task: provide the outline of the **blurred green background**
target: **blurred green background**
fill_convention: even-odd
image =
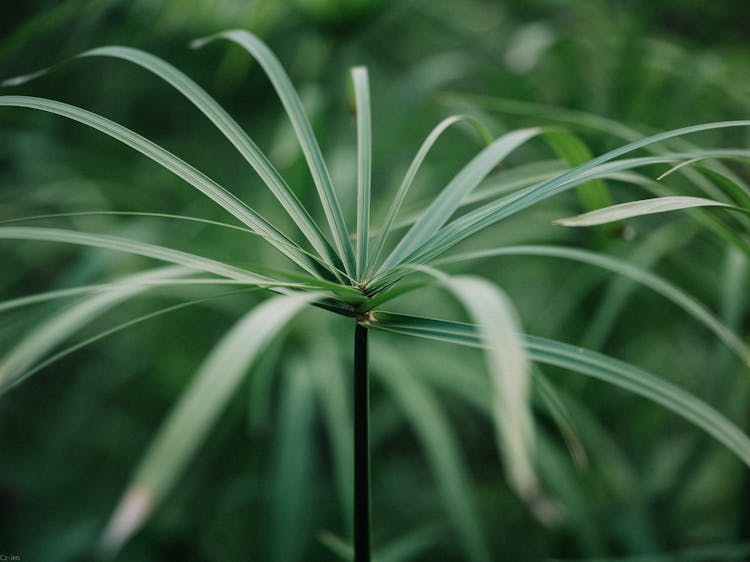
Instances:
[[[577,1],[340,0],[244,1],[77,0],[0,5],[0,77],[35,71],[92,47],[120,43],[153,52],[176,65],[212,93],[269,155],[305,203],[316,197],[288,122],[267,79],[244,52],[221,44],[194,51],[186,47],[192,38],[231,28],[245,28],[261,36],[280,58],[302,95],[349,217],[355,207],[356,139],[347,80],[351,65],[369,67],[373,102],[373,219],[376,226],[422,138],[440,118],[463,110],[479,114],[495,133],[526,125],[564,124],[581,135],[596,155],[621,144],[614,121],[645,133],[703,122],[747,118],[750,114],[750,4],[745,0],[714,2],[665,0]],[[566,507],[561,522],[543,527],[507,488],[489,419],[455,389],[463,377],[483,377],[482,357],[473,351],[376,333],[373,338],[373,537],[385,560],[463,560],[434,474],[435,466],[407,409],[379,371],[398,369],[428,384],[462,448],[484,529],[496,560],[615,559],[687,551],[683,560],[750,559],[750,477],[739,461],[687,423],[649,402],[576,375],[546,368],[568,405],[588,461],[573,463],[558,428],[540,411],[540,469],[547,487]],[[192,289],[179,294],[154,291],[113,311],[79,335],[80,341],[127,320],[183,300],[207,297],[206,301],[121,331],[58,361],[0,398],[0,553],[31,561],[86,560],[151,436],[201,360],[231,324],[264,296]],[[326,537],[347,537],[347,515],[338,493],[325,417],[314,377],[337,372],[348,381],[352,323],[315,310],[305,313],[251,375],[170,497],[119,558],[142,561],[332,560]],[[539,258],[511,257],[472,265],[472,270],[496,281],[513,297],[526,331],[597,349],[651,370],[711,403],[748,430],[748,369],[683,312],[651,293],[586,266]],[[0,113],[0,220],[39,214],[106,210],[180,213],[222,220],[224,216],[169,173],[107,137],[52,116],[3,107]],[[70,63],[15,91],[62,100],[99,112],[166,146],[283,226],[289,221],[247,165],[191,105],[150,74],[118,60],[88,59]],[[533,208],[463,245],[550,243],[585,247],[626,257],[665,276],[715,310],[746,339],[747,261],[683,215],[633,221],[627,237],[591,230],[563,230],[551,220],[582,211],[572,193]],[[0,286],[3,298],[114,278],[146,262],[100,251],[1,241]],[[89,216],[49,222],[165,243],[239,264],[280,265],[264,246],[207,226],[121,216]],[[480,146],[475,138],[458,130],[446,136],[421,172],[406,206],[417,210]],[[0,354],[60,304],[1,313]],[[399,305],[424,315],[460,316],[456,305],[437,292],[426,292]],[[706,146],[747,146],[748,132],[737,130],[701,136]],[[511,159],[508,165],[554,159],[549,150],[533,144]],[[597,129],[580,112],[612,120]],[[635,194],[612,190],[617,201]]]

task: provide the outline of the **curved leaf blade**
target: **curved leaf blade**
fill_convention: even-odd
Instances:
[[[373,355],[375,372],[400,404],[423,448],[441,491],[448,513],[459,536],[469,559],[475,562],[489,561],[490,557],[486,543],[482,534],[479,517],[471,499],[469,477],[457,442],[448,422],[435,397],[424,384],[417,382],[401,361],[394,360],[393,356],[384,353]]]
[[[561,226],[574,227],[581,227],[599,225],[636,217],[698,207],[723,207],[733,209],[740,209],[729,204],[704,198],[687,196],[668,196],[628,202],[598,209],[572,217],[558,219],[553,222]]]
[[[279,282],[227,264],[197,255],[157,245],[140,242],[126,238],[113,236],[80,232],[64,229],[40,227],[0,227],[0,239],[31,240],[64,243],[108,249],[151,258],[184,266],[196,270],[205,271],[223,277],[263,286],[299,286],[294,283]]]
[[[378,271],[383,272],[402,263],[436,233],[450,218],[467,195],[490,173],[495,166],[514,150],[541,132],[540,128],[530,128],[510,132],[498,138],[474,157],[444,188],[413,226],[406,233],[393,251],[386,259]]]
[[[27,369],[74,333],[97,317],[126,300],[135,296],[150,288],[149,281],[161,281],[176,278],[191,273],[190,269],[178,266],[169,266],[125,277],[112,284],[112,288],[104,292],[85,299],[69,307],[38,326],[13,347],[0,361],[0,394],[24,377]]]
[[[48,99],[25,96],[0,96],[0,106],[24,107],[52,113],[79,122],[106,134],[141,153],[172,172],[197,189],[261,236],[297,265],[312,275],[318,275],[311,263],[295,244],[249,207],[205,175],[160,146],[125,127],[101,116],[78,107]]]
[[[527,208],[545,199],[596,178],[605,176],[604,169],[608,173],[623,169],[628,169],[651,162],[670,162],[684,158],[703,156],[709,153],[715,157],[721,154],[729,156],[748,152],[735,150],[713,151],[703,151],[634,159],[626,162],[609,162],[616,158],[628,153],[666,140],[700,132],[725,128],[750,126],[750,120],[742,120],[702,124],[669,131],[641,139],[604,154],[553,178],[543,182],[517,196],[490,203],[460,217],[439,230],[421,245],[412,261],[421,262],[434,258],[465,239],[500,220]]]
[[[191,43],[192,48],[199,48],[210,42],[223,38],[238,44],[255,58],[271,81],[290,119],[309,167],[340,257],[349,275],[354,275],[356,268],[354,252],[338,199],[316,138],[298,95],[287,74],[278,60],[266,44],[254,35],[244,30],[232,30],[196,40]]]
[[[534,449],[534,427],[531,409],[531,373],[526,352],[520,338],[520,324],[511,301],[497,286],[481,278],[470,276],[449,277],[441,272],[427,268],[419,268],[432,275],[459,300],[475,323],[477,332],[485,352],[485,359],[491,382],[492,394],[492,407],[499,450],[505,462],[505,470],[511,486],[529,505],[541,521],[550,522],[556,517],[556,508],[542,493],[533,463]]]
[[[551,246],[525,245],[474,251],[446,257],[435,262],[437,264],[444,264],[481,259],[492,257],[518,255],[551,257],[571,260],[603,268],[628,278],[648,288],[661,295],[695,318],[710,330],[746,363],[750,364],[750,348],[729,328],[722,323],[705,305],[663,278],[647,270],[616,258],[581,249]]]
[[[114,554],[142,526],[171,488],[205,438],[246,372],[266,346],[292,319],[300,310],[318,296],[314,293],[279,296],[266,301],[244,316],[221,340],[201,365],[187,389],[162,425],[147,451],[131,482],[115,510],[102,536],[100,546],[104,552]]]
[[[493,394],[493,415],[499,440],[499,448],[505,459],[509,481],[520,496],[526,499],[532,499],[540,493],[532,461],[534,446],[533,418],[531,413],[530,368],[520,337],[520,323],[511,302],[501,290],[487,281],[475,277],[461,276],[443,280],[443,284],[460,300],[477,326],[480,336],[484,342],[487,366],[491,375]]]
[[[184,73],[162,59],[151,54],[134,48],[119,46],[105,46],[81,53],[75,58],[92,57],[113,57],[131,62],[149,71],[171,85],[182,94],[206,116],[234,146],[247,162],[251,165],[319,255],[324,261],[330,263],[329,244],[295,194],[266,156],[234,119],[202,88]]]
[[[710,405],[678,387],[648,372],[616,359],[579,347],[525,334],[523,341],[532,360],[568,369],[607,382],[644,397],[665,407],[703,430],[728,448],[746,465],[750,468],[750,438],[735,424]],[[476,326],[470,324],[384,312],[379,312],[367,327],[462,345],[476,347],[484,347]]]
[[[454,124],[467,122],[474,126],[483,138],[491,142],[488,131],[478,120],[472,117],[463,115],[455,115],[442,120],[429,134],[423,142],[408,169],[401,183],[388,211],[372,255],[372,266],[376,263],[382,252],[386,241],[394,226],[394,222],[406,197],[416,175],[433,146],[446,130]]]

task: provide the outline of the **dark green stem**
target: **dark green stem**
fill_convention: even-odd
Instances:
[[[367,339],[367,329],[357,322],[355,329],[354,348],[354,527],[354,562],[370,562],[370,473],[369,450],[369,385]]]

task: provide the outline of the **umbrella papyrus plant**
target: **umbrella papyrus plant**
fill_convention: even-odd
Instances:
[[[164,220],[200,221],[262,239],[289,262],[288,270],[254,270],[186,251],[124,237],[65,228],[33,226],[34,217],[14,217],[0,226],[4,252],[10,241],[76,245],[147,257],[163,265],[108,282],[29,295],[0,302],[0,312],[51,300],[77,298],[72,304],[31,330],[0,357],[0,384],[4,392],[63,355],[151,316],[146,315],[73,345],[66,343],[71,336],[109,311],[155,287],[228,286],[266,291],[268,298],[239,319],[207,356],[152,441],[102,535],[101,547],[113,554],[146,522],[182,475],[236,389],[269,344],[306,307],[313,306],[353,319],[354,476],[352,541],[356,560],[369,560],[368,332],[378,330],[482,349],[491,386],[491,409],[498,447],[509,485],[543,523],[561,516],[557,503],[544,492],[535,465],[535,434],[531,407],[532,363],[549,364],[609,382],[661,404],[701,428],[750,465],[750,440],[735,424],[706,403],[654,375],[610,357],[560,342],[523,334],[511,299],[491,280],[466,273],[450,276],[440,268],[447,264],[469,264],[478,259],[500,259],[505,255],[538,255],[584,262],[624,275],[664,296],[693,316],[745,361],[750,355],[745,344],[704,305],[664,279],[614,258],[582,250],[551,246],[492,247],[470,253],[449,253],[457,244],[508,217],[563,191],[578,189],[590,195],[602,178],[617,177],[638,184],[638,169],[652,164],[748,156],[740,149],[660,151],[658,156],[634,156],[639,149],[654,147],[663,141],[705,131],[750,125],[750,121],[719,122],[683,128],[636,140],[611,152],[539,178],[536,172],[493,197],[477,197],[477,188],[512,153],[529,142],[547,141],[559,154],[580,155],[580,140],[566,131],[547,127],[513,130],[488,141],[421,211],[404,220],[400,208],[432,147],[447,129],[461,123],[471,124],[486,138],[488,132],[472,118],[460,115],[447,117],[429,133],[410,165],[378,230],[370,228],[371,174],[372,163],[370,99],[367,69],[356,67],[351,72],[356,108],[357,146],[356,217],[345,217],[329,170],[297,92],[278,60],[264,43],[247,31],[233,30],[194,42],[194,48],[225,39],[241,47],[260,64],[280,99],[300,145],[317,194],[317,208],[304,208],[297,193],[240,125],[202,87],[164,60],[134,48],[115,46],[92,49],[76,57],[106,57],[139,65],[186,97],[228,139],[278,201],[295,229],[287,233],[211,178],[162,147],[122,125],[79,107],[49,99],[17,95],[0,95],[0,106],[39,110],[75,120],[117,140],[166,168],[227,212],[227,223],[182,215],[157,215]],[[468,557],[479,562],[493,559],[469,499],[460,493],[459,471],[442,470],[453,507],[452,523]],[[391,300],[431,286],[441,288],[465,309],[468,323],[437,318],[431,310],[420,316],[383,310]],[[431,411],[429,396],[404,391],[402,403],[414,416]],[[440,438],[429,441],[435,462],[450,465],[451,459],[440,452]],[[22,84],[41,73],[6,81],[6,86]],[[709,203],[681,200],[675,206]],[[613,212],[611,221],[633,215]],[[430,425],[422,423],[423,434],[430,436]],[[480,203],[464,213],[467,202]],[[399,380],[386,378],[396,388]]]

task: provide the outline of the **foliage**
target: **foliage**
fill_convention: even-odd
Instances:
[[[745,275],[747,189],[740,166],[748,154],[744,149],[704,149],[688,143],[700,133],[701,146],[719,146],[717,134],[741,144],[748,121],[723,121],[646,136],[611,119],[544,106],[454,93],[440,99],[466,113],[445,118],[431,131],[410,164],[400,162],[421,116],[408,114],[412,85],[425,85],[418,72],[403,87],[398,105],[370,91],[366,69],[352,70],[357,149],[348,124],[338,132],[330,119],[309,119],[303,106],[320,104],[313,90],[296,90],[271,50],[253,34],[232,30],[197,43],[227,39],[248,50],[269,77],[292,125],[270,123],[264,94],[255,88],[250,96],[268,153],[206,91],[165,60],[129,47],[101,47],[77,58],[115,58],[137,64],[177,89],[236,147],[241,163],[196,119],[182,117],[196,136],[180,149],[211,172],[203,173],[164,147],[106,117],[66,103],[22,95],[0,96],[0,105],[37,109],[84,123],[140,152],[198,190],[213,207],[158,171],[107,143],[90,158],[89,137],[79,129],[60,129],[76,141],[63,145],[73,181],[61,184],[53,168],[27,174],[40,184],[11,204],[0,232],[7,269],[0,379],[5,390],[53,363],[77,374],[60,411],[72,413],[66,442],[77,439],[76,425],[98,422],[124,428],[91,436],[91,451],[72,472],[90,473],[101,455],[110,469],[93,480],[86,503],[95,515],[76,529],[50,529],[46,539],[66,546],[54,553],[41,541],[39,556],[64,560],[90,549],[112,498],[99,491],[121,486],[137,455],[151,442],[103,537],[103,546],[113,552],[152,514],[155,520],[122,557],[152,559],[148,544],[162,543],[162,556],[176,556],[176,529],[203,529],[201,550],[216,559],[238,559],[250,548],[277,560],[326,558],[322,544],[345,555],[351,504],[351,444],[348,349],[354,320],[373,330],[376,549],[380,560],[413,559],[449,548],[473,560],[553,554],[578,556],[653,552],[722,543],[705,556],[742,556],[743,546],[730,531],[733,511],[713,530],[694,524],[673,539],[671,528],[707,503],[732,506],[732,488],[711,478],[712,467],[743,476],[747,469],[713,446],[705,459],[706,439],[650,408],[563,373],[573,371],[606,381],[661,404],[691,422],[750,465],[750,442],[740,428],[748,356],[739,318]],[[620,236],[643,224],[634,216],[689,207],[693,222],[655,215],[668,224],[639,235],[635,252]],[[14,166],[32,168],[55,144],[41,135],[12,145]],[[5,395],[33,405],[35,392],[58,392],[70,384],[59,376],[34,379]],[[251,452],[227,458],[238,446],[240,384],[247,372]],[[422,468],[410,453],[414,438],[423,451],[442,503],[423,491]],[[588,214],[561,224],[616,224],[576,237],[550,221],[582,210]],[[200,361],[201,365],[153,440],[149,434],[162,418],[161,411]],[[669,381],[617,359],[555,340],[585,341],[668,377]],[[606,207],[620,197],[621,186],[650,191],[660,198]],[[568,269],[569,259],[622,275],[601,290],[595,269]],[[166,89],[153,98],[155,116],[186,115],[186,106],[164,107]],[[678,306],[662,313],[662,301],[633,299],[637,283]],[[597,159],[576,132],[602,130]],[[691,246],[712,257],[702,264],[679,253],[679,245],[692,238]],[[251,536],[238,514],[262,511],[270,505],[269,523],[257,516]],[[389,199],[383,170],[407,168]],[[3,119],[28,132],[30,116],[4,109]],[[534,115],[528,128],[510,128],[501,114]],[[716,248],[726,249],[725,274],[715,292]],[[728,350],[708,354],[703,339],[710,330]],[[651,271],[668,256],[675,283]],[[532,526],[535,554],[514,536]],[[501,465],[522,508],[496,478]],[[665,505],[676,513],[669,523],[652,521]],[[325,160],[311,122],[319,122],[321,146],[332,145]],[[588,333],[586,309],[601,301]],[[42,432],[52,423],[42,411],[35,421]],[[553,337],[522,336],[517,315],[530,331]],[[391,133],[400,141],[398,151],[382,142]],[[261,183],[238,171],[250,163]],[[76,71],[68,64],[43,80]],[[467,147],[478,140],[487,144],[472,156]],[[702,371],[714,374],[711,384],[694,378]],[[232,522],[208,526],[213,513]],[[503,462],[496,461],[488,444],[496,444]],[[596,249],[567,248],[572,240]],[[153,260],[174,264],[153,269]],[[467,138],[452,131],[466,125]],[[666,165],[658,180],[650,172]]]

